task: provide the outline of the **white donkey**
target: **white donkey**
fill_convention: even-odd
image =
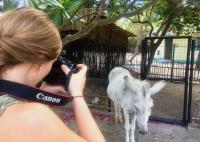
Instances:
[[[126,142],[127,142],[131,139],[132,142],[135,142],[134,133],[136,125],[136,121],[138,126],[139,132],[143,134],[147,133],[148,129],[147,125],[149,117],[151,113],[151,109],[153,105],[153,101],[151,97],[153,95],[163,88],[164,87],[166,83],[164,81],[160,81],[155,84],[151,87],[149,83],[146,81],[141,81],[132,77],[129,71],[123,68],[119,67],[114,67],[109,74],[109,84],[107,88],[107,92],[110,99],[114,102],[115,112],[115,122],[118,123],[118,121],[122,121],[121,108],[122,108],[124,115],[125,122],[126,138]],[[130,119],[129,114],[132,114],[131,117]],[[129,136],[130,131],[131,132],[131,136]],[[131,119],[131,121],[128,120]]]

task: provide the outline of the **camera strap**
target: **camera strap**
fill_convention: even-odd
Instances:
[[[19,99],[23,99],[24,100],[36,102],[52,105],[61,106],[66,104],[73,100],[73,97],[71,96],[64,96],[58,95],[45,91],[41,90],[37,88],[32,87],[22,84],[5,80],[0,80],[0,95],[7,95],[15,97]]]

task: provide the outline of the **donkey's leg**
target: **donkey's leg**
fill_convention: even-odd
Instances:
[[[131,142],[135,142],[135,136],[134,138],[135,134],[136,122],[136,117],[137,117],[134,113],[132,118],[131,125],[131,129],[130,127],[131,131]]]
[[[122,112],[121,113],[121,108],[120,105],[118,110],[119,112],[118,111],[119,118],[119,122],[122,123],[123,123]]]
[[[127,110],[123,109],[125,121],[125,125],[126,137],[126,142],[129,142],[129,138],[130,138],[129,134],[130,130],[130,125],[129,118],[129,114]]]
[[[118,124],[119,120],[118,122],[119,118],[118,109],[119,109],[118,105],[115,103],[114,102],[115,112],[115,123]]]

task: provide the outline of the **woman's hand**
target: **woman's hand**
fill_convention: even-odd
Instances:
[[[68,88],[68,90],[71,96],[81,96],[83,94],[83,90],[85,86],[86,76],[87,68],[88,67],[82,64],[77,64],[78,69],[79,67],[79,72],[74,74],[71,75],[73,76],[71,76]],[[64,73],[67,74],[68,74],[69,70],[67,66],[66,65],[62,65],[61,67]]]

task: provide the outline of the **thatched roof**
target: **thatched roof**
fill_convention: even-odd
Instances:
[[[102,26],[98,26],[96,27],[85,36],[82,38],[88,38],[94,40],[99,40],[97,41],[103,43],[107,44],[107,43],[111,44],[115,46],[128,46],[128,37],[132,37],[135,36],[134,34],[129,32],[125,30],[124,30],[115,24],[113,23],[110,24]],[[71,34],[73,34],[79,31],[77,30],[66,30],[68,31],[63,31],[61,32],[61,36],[64,37],[64,35]]]
[[[109,24],[104,26],[98,26],[93,29],[87,36],[88,37],[92,39],[95,39],[100,41],[104,43],[108,43],[110,42],[114,45],[128,45],[128,37],[131,37],[135,35],[131,33],[127,31],[126,31],[112,23],[113,24]]]

